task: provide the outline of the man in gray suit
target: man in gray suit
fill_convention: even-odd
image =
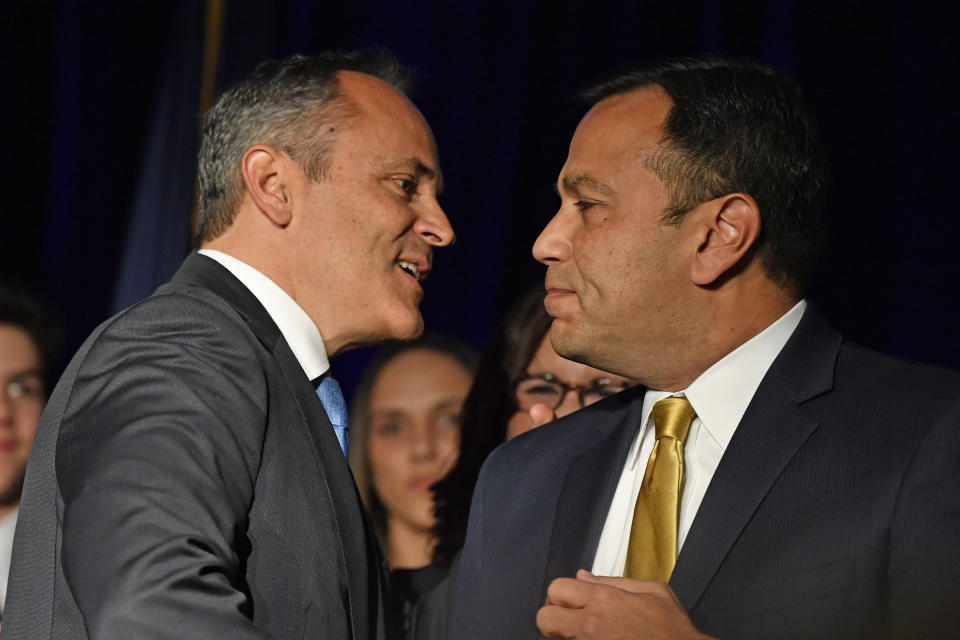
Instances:
[[[188,257],[169,285],[101,325],[79,350],[50,398],[29,464],[16,537],[11,582],[3,632],[5,638],[383,638],[384,565],[344,458],[348,439],[341,395],[328,372],[328,358],[347,349],[391,338],[412,338],[422,331],[420,282],[430,270],[432,249],[452,243],[453,231],[437,200],[440,176],[434,139],[424,118],[402,92],[402,69],[382,54],[331,54],[266,63],[220,98],[204,119],[199,164],[200,199],[197,224],[200,251]]]
[[[517,438],[495,451],[486,462],[475,491],[467,537],[452,590],[451,640],[547,638],[605,639],[610,638],[956,638],[960,614],[960,374],[890,359],[846,342],[803,297],[821,243],[819,209],[824,170],[818,143],[796,85],[771,70],[749,62],[702,55],[635,69],[598,86],[589,94],[592,106],[577,128],[557,184],[562,206],[534,244],[533,255],[547,266],[545,305],[553,320],[550,336],[557,353],[645,384]]]

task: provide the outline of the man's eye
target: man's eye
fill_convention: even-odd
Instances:
[[[582,212],[587,210],[597,203],[583,200],[580,200],[576,202],[575,201],[574,206]]]
[[[395,182],[403,192],[407,195],[411,195],[415,193],[417,185],[415,181],[410,179],[397,177],[399,178],[394,178]]]

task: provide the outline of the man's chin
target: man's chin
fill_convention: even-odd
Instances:
[[[424,323],[422,315],[416,307],[412,310],[408,309],[402,315],[398,315],[391,319],[387,340],[398,340],[403,341],[416,339],[421,336],[424,330]]]
[[[549,331],[550,342],[555,352],[562,357],[571,360],[582,362],[583,358],[588,357],[589,341],[583,331],[571,323],[555,317]]]

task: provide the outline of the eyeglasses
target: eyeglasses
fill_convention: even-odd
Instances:
[[[552,409],[558,408],[567,392],[572,391],[577,392],[581,407],[585,407],[598,401],[616,394],[630,386],[627,382],[615,381],[605,377],[598,378],[592,381],[587,385],[565,382],[548,373],[543,375],[523,377],[514,384],[513,392],[519,409],[526,410],[539,403],[545,404]]]

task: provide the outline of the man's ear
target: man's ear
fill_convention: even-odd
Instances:
[[[743,193],[733,193],[704,203],[695,211],[697,223],[695,229],[697,243],[691,269],[691,278],[696,285],[705,286],[715,283],[725,274],[729,273],[744,257],[755,243],[761,231],[761,219],[758,205],[752,197]]]
[[[248,193],[259,210],[274,224],[281,227],[288,225],[292,217],[292,201],[289,184],[292,159],[273,147],[262,143],[248,148],[241,160],[241,174]]]

